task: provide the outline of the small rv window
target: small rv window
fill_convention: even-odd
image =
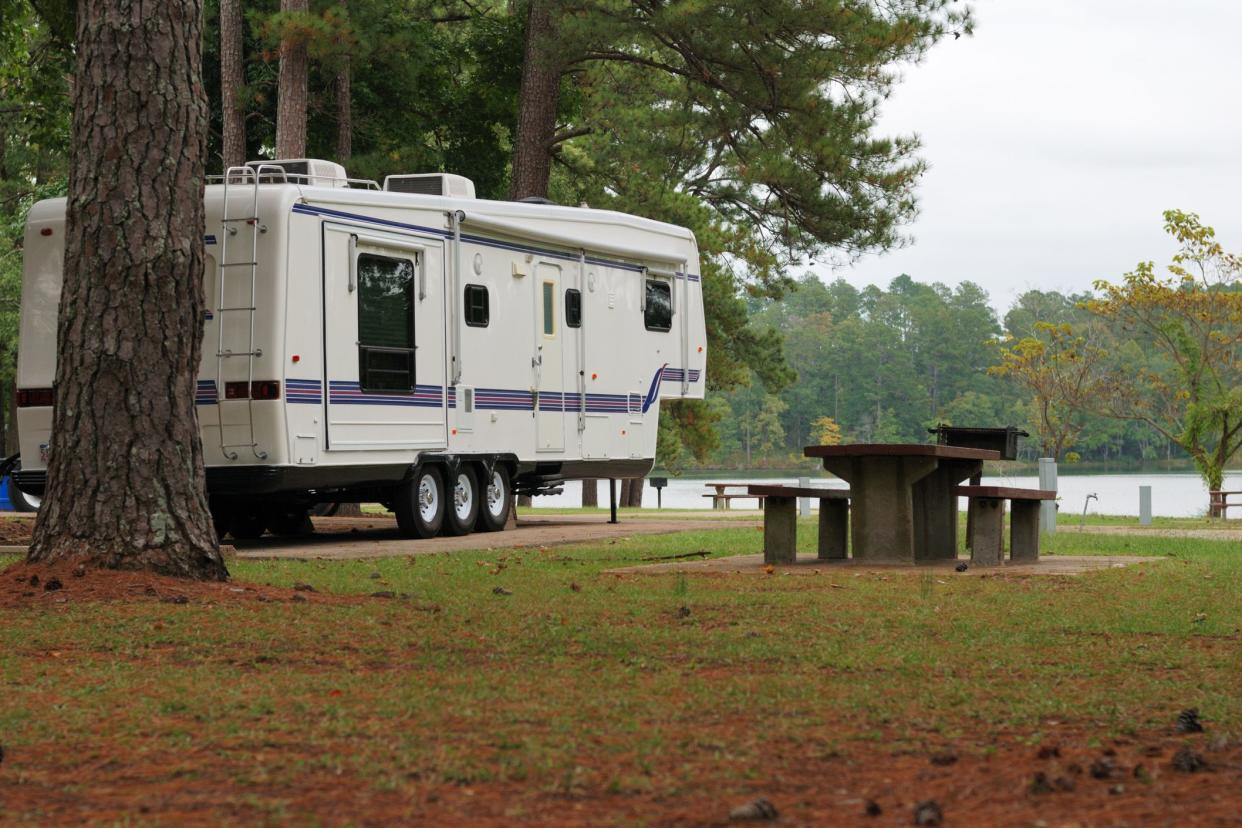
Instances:
[[[581,294],[579,290],[575,289],[567,289],[565,297],[565,308],[566,324],[568,327],[577,328],[581,326]]]
[[[554,283],[546,280],[542,285],[543,319],[543,334],[550,337],[555,335],[555,321],[556,317],[555,306],[555,291],[556,287]]]
[[[415,264],[408,259],[361,253],[357,257],[359,381],[364,390],[408,392],[414,390],[414,326],[413,321]]]
[[[472,284],[467,284],[465,288],[464,301],[465,323],[470,326],[481,327],[488,326],[490,317],[489,310],[489,298],[488,289],[484,286]]]
[[[644,314],[645,327],[649,330],[666,332],[671,329],[672,321],[672,306],[671,287],[668,282],[648,279],[646,283],[646,300]]]

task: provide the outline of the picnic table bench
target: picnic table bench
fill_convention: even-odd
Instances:
[[[819,499],[820,503],[817,557],[822,560],[838,560],[847,558],[849,490],[775,485],[749,485],[748,495],[762,499],[764,512],[764,562],[770,564],[790,564],[796,562],[796,499],[801,498]]]
[[[1039,518],[1041,501],[1056,499],[1056,492],[1052,490],[1036,490],[1010,487],[969,485],[955,487],[955,495],[968,497],[969,541],[972,562],[983,565],[999,565],[1003,560],[1003,522],[1006,499],[1011,503],[1010,562],[1036,562],[1039,557]]]
[[[707,487],[715,489],[715,492],[702,495],[703,497],[712,499],[712,509],[729,509],[731,501],[735,499],[757,499],[759,508],[764,505],[764,496],[752,494],[747,491],[739,492],[728,492],[727,489],[749,489],[751,484],[743,483],[704,483]]]
[[[1210,501],[1209,516],[1211,517],[1228,518],[1227,509],[1232,508],[1237,509],[1242,508],[1242,502],[1229,503],[1228,498],[1232,495],[1242,495],[1242,491],[1218,491],[1214,490],[1209,492]]]

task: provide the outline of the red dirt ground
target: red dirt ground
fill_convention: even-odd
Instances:
[[[25,545],[30,543],[34,522],[34,515],[9,515],[0,516],[0,545]]]
[[[898,753],[860,743],[839,753],[810,750],[807,745],[768,744],[761,768],[721,768],[718,749],[730,740],[750,737],[724,726],[696,734],[685,753],[682,771],[703,765],[702,784],[690,790],[660,792],[660,768],[645,771],[655,790],[601,785],[606,778],[646,781],[629,756],[604,751],[582,760],[581,773],[551,789],[545,784],[424,782],[414,768],[397,789],[379,790],[373,780],[309,770],[294,785],[236,784],[237,764],[288,763],[315,758],[297,744],[239,739],[239,744],[196,747],[171,755],[101,753],[98,743],[83,756],[62,745],[31,746],[27,755],[10,755],[0,771],[0,797],[8,814],[42,813],[43,824],[126,823],[130,820],[176,825],[268,823],[285,824],[544,826],[559,827],[604,825],[729,826],[731,809],[763,796],[780,812],[773,825],[909,826],[919,803],[932,799],[944,814],[944,826],[1235,826],[1242,823],[1242,746],[1212,746],[1209,736],[1181,737],[1161,733],[1092,748],[1081,734],[1068,734],[1054,746],[1030,747],[1015,734],[997,734],[952,745]],[[1170,759],[1187,744],[1206,757],[1208,768],[1194,774],[1175,771]],[[283,803],[281,819],[255,806],[258,800]]]
[[[146,573],[79,568],[69,564],[49,566],[16,563],[0,572],[0,609],[100,601],[162,601],[172,603],[216,603],[246,601],[273,602],[304,602],[339,604],[358,603],[358,596],[343,596],[236,582],[198,582]]]

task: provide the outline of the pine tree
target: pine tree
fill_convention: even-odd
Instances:
[[[78,561],[98,567],[142,569],[206,580],[228,577],[207,509],[201,444],[194,402],[205,300],[202,286],[207,107],[201,68],[202,0],[176,0],[155,4],[126,0],[79,3],[64,271],[57,339],[56,393],[46,496],[27,558],[32,562]]]

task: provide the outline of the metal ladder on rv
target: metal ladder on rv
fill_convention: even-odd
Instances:
[[[254,347],[258,238],[264,228],[259,224],[258,205],[260,185],[263,174],[285,177],[284,169],[275,165],[229,167],[225,172],[217,282],[217,369],[216,380],[217,410],[221,451],[229,460],[238,460],[239,450],[248,449],[259,460],[267,459],[267,452],[260,450],[255,438],[253,400],[254,362],[263,352]],[[245,427],[249,442],[227,442],[224,409],[225,403],[244,403],[246,407],[246,422],[231,427]],[[225,366],[237,359],[246,359],[245,399],[229,400],[226,390]],[[248,259],[240,261],[229,261],[229,240],[237,235],[239,226],[250,226],[251,241]],[[236,180],[251,188],[247,215],[231,216],[230,183]],[[232,314],[245,314],[245,345],[235,348],[226,342],[226,322]],[[230,273],[245,280],[246,286],[240,293],[249,299],[246,304],[228,305]]]

